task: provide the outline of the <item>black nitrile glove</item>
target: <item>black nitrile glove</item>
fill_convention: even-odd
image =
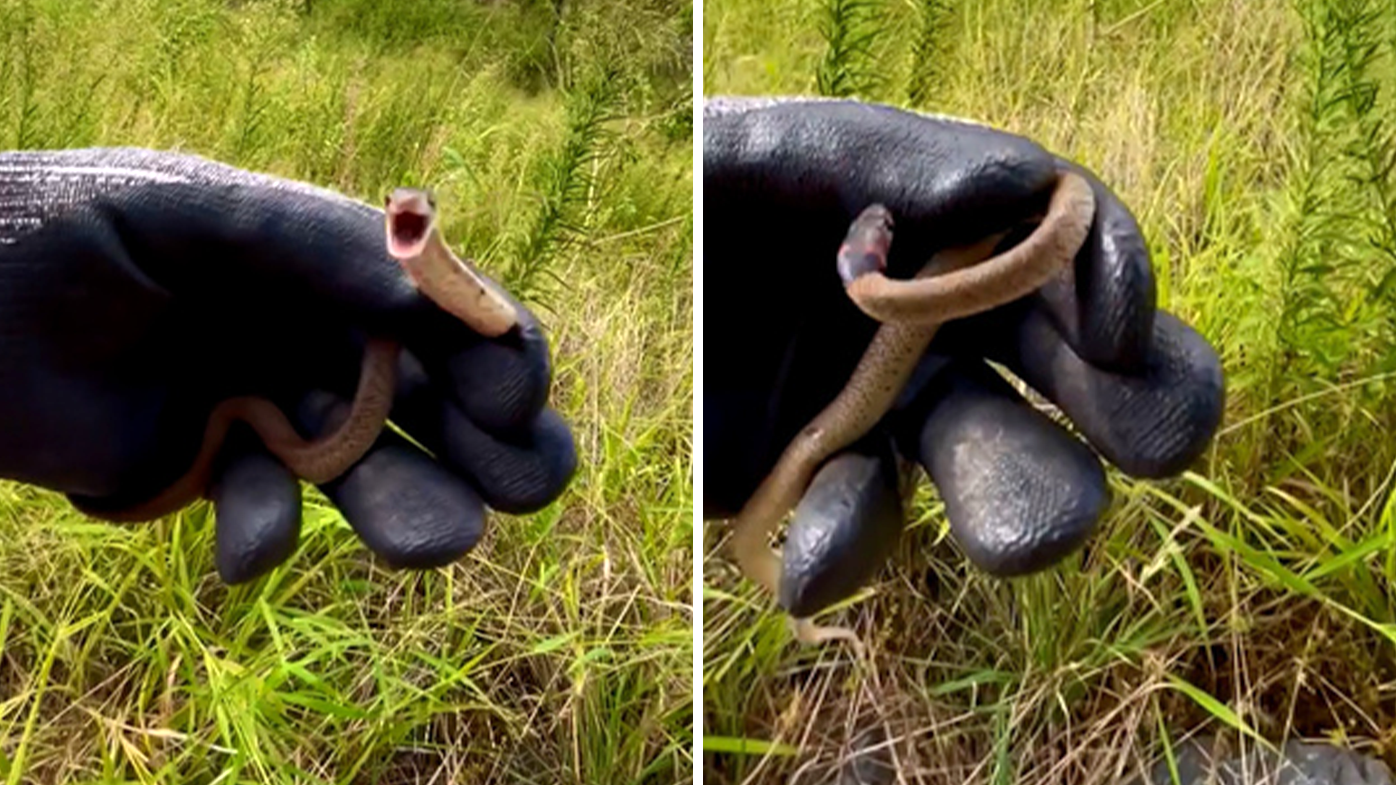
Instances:
[[[520,308],[521,327],[488,341],[448,316],[417,290],[386,251],[383,216],[376,208],[310,186],[250,173],[190,156],[126,148],[42,153],[0,153],[0,476],[60,491],[88,509],[119,507],[148,498],[186,470],[201,441],[208,413],[217,402],[236,393],[269,396],[310,437],[333,411],[346,411],[359,377],[366,331],[403,343],[393,421],[428,451],[386,428],[372,451],[349,472],[322,488],[370,549],[398,568],[428,568],[452,562],[481,537],[486,505],[512,514],[537,510],[558,497],[575,471],[576,456],[569,428],[547,404],[551,375],[547,343],[533,315]],[[298,483],[243,425],[236,427],[221,455],[211,494],[217,511],[217,565],[226,582],[245,581],[285,561],[298,540],[302,503]]]
[[[1061,409],[1099,454],[1131,476],[1157,478],[1177,474],[1201,453],[1220,423],[1224,386],[1218,356],[1202,337],[1173,316],[1155,309],[1155,284],[1144,239],[1128,210],[1098,179],[1023,138],[981,126],[852,101],[728,99],[707,104],[704,129],[705,289],[705,518],[726,518],[736,513],[795,434],[841,390],[878,325],[849,301],[836,268],[836,253],[852,219],[871,202],[887,204],[895,220],[888,275],[908,279],[938,250],[1012,228],[1044,208],[1059,167],[1068,166],[1089,178],[1097,199],[1097,216],[1068,283],[1055,282],[1027,299],[943,327],[899,403],[871,436],[824,466],[798,509],[787,536],[780,603],[795,616],[806,616],[852,594],[878,570],[904,525],[893,448],[925,468],[944,499],[952,532],[973,562],[993,575],[1021,575],[1051,566],[1085,542],[1109,501],[1103,469],[1092,450],[1021,398],[983,359],[999,361]]]

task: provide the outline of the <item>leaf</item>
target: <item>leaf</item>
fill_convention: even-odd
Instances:
[[[704,735],[703,751],[721,753],[755,755],[771,755],[787,757],[792,757],[799,754],[799,749],[788,745],[753,739]]]
[[[1270,748],[1270,743],[1246,723],[1231,709],[1210,694],[1187,681],[1172,674],[1167,674],[1167,678],[1173,687],[1187,696],[1217,719]]]
[[[535,655],[547,653],[561,648],[570,642],[573,636],[572,634],[563,634],[540,641],[532,647],[531,653]]]

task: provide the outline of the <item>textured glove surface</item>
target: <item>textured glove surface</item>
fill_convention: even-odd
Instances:
[[[836,271],[835,254],[851,219],[873,201],[888,205],[896,220],[888,274],[908,278],[938,250],[1012,228],[1044,208],[1060,166],[1085,175],[1095,191],[1098,215],[1069,275],[1028,298],[943,328],[880,435],[927,469],[944,500],[953,533],[975,564],[997,575],[1020,574],[1048,567],[1085,542],[1109,500],[1100,461],[1078,439],[1031,407],[982,361],[1000,361],[1058,406],[1100,455],[1135,477],[1174,475],[1199,455],[1219,425],[1224,389],[1217,354],[1193,329],[1155,306],[1155,284],[1146,246],[1133,215],[1096,177],[1021,137],[967,122],[857,102],[796,99],[719,99],[705,106],[704,140],[705,280],[705,517],[734,515],[793,437],[843,386],[877,326],[849,301]],[[888,547],[850,544],[862,537],[885,539],[900,531],[901,506],[887,500],[897,486],[879,473],[896,471],[874,446],[863,445],[863,461],[850,459],[820,474],[788,533],[782,603],[794,613],[813,611],[853,592],[868,570],[860,561]]]
[[[532,315],[520,307],[523,328],[491,342],[451,319],[412,286],[385,248],[381,210],[305,184],[252,173],[189,155],[132,149],[0,153],[0,476],[54,489],[94,507],[119,506],[148,497],[185,471],[198,448],[209,411],[219,400],[242,393],[274,399],[308,437],[353,396],[368,333],[403,343],[393,420],[435,457],[387,430],[361,464],[323,488],[370,548],[398,566],[427,567],[455,560],[479,539],[486,505],[512,513],[539,509],[560,495],[576,468],[570,429],[547,404],[550,372],[547,343]],[[297,482],[241,427],[224,448],[212,495],[218,511],[218,561],[225,580],[245,580],[285,560],[299,535],[300,497]]]

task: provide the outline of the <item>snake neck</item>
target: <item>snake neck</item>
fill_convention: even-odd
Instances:
[[[456,256],[442,238],[438,229],[433,228],[421,253],[414,256],[400,259],[402,265],[415,285],[440,307],[459,319],[476,331],[488,337],[498,337],[513,328],[518,323],[518,314],[514,306],[497,291],[465,261]]]

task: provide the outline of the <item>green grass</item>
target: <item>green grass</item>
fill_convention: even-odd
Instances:
[[[564,496],[536,516],[491,516],[484,542],[456,566],[425,573],[391,573],[375,562],[322,497],[310,495],[300,548],[285,567],[250,585],[228,588],[215,578],[211,516],[203,505],[149,526],[109,526],[85,520],[53,493],[0,483],[0,783],[406,783],[410,782],[667,783],[691,779],[691,5],[673,0],[544,2],[423,2],[412,0],[102,0],[0,0],[0,148],[38,148],[125,144],[188,150],[249,168],[311,181],[374,202],[394,184],[428,184],[440,194],[448,239],[529,301],[549,328],[555,359],[554,401],[576,430],[580,472]]]
[[[971,570],[948,535],[933,491],[921,490],[911,527],[875,585],[832,617],[855,625],[876,652],[867,666],[854,665],[844,648],[796,648],[768,600],[740,581],[718,552],[723,527],[706,528],[704,730],[718,741],[704,752],[706,782],[824,780],[867,726],[883,729],[906,782],[1119,782],[1161,759],[1181,733],[1215,732],[1242,746],[1301,737],[1335,741],[1396,761],[1396,438],[1396,26],[1396,6],[1376,0],[983,0],[709,0],[704,14],[704,94],[818,93],[848,95],[982,120],[1032,138],[1096,170],[1136,212],[1154,256],[1161,304],[1198,327],[1222,354],[1228,378],[1228,416],[1212,448],[1188,474],[1167,482],[1137,482],[1112,471],[1113,503],[1095,541],[1053,571],[1006,583]]]

